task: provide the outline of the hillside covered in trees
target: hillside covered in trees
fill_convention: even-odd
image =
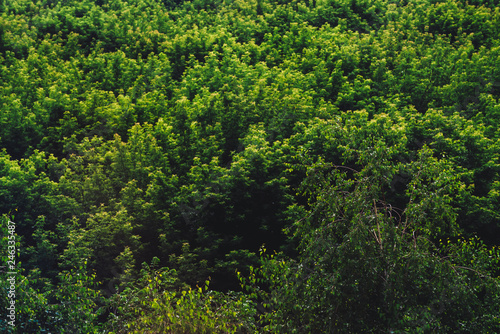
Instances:
[[[192,0],[0,0],[0,131],[1,297],[0,332],[11,333],[500,333],[500,13],[498,0]],[[7,309],[15,304],[14,321]]]

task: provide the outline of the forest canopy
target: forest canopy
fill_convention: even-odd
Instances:
[[[0,0],[0,196],[2,273],[0,328],[2,332],[29,333],[500,333],[500,7],[497,0],[372,0]],[[13,299],[16,306],[14,322],[6,316]],[[15,278],[15,299],[9,296],[11,277]]]

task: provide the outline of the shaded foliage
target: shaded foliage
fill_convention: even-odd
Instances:
[[[19,283],[25,305],[18,313],[24,325],[18,331],[93,332],[111,328],[116,331],[170,330],[183,332],[251,331],[314,332],[328,331],[495,332],[498,328],[498,273],[495,267],[500,226],[499,131],[500,106],[500,12],[495,1],[414,0],[410,1],[320,0],[182,1],[172,0],[0,0],[0,214],[14,214],[19,245]],[[268,310],[229,290],[240,290],[236,272],[243,278],[260,270]],[[140,267],[158,257],[158,265],[174,284],[156,287],[150,283],[160,274]],[[161,322],[154,317],[199,308],[208,314]],[[281,255],[259,259],[261,245]],[[255,307],[265,313],[260,322],[251,321]],[[97,290],[114,302],[112,307],[99,299]],[[214,293],[202,287],[210,276]],[[135,298],[131,310],[123,306],[128,297]],[[141,297],[157,299],[154,309]],[[82,316],[75,314],[81,301]]]

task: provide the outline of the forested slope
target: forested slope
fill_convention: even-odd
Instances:
[[[15,260],[16,316],[14,328],[5,315],[0,317],[1,330],[19,333],[216,333],[239,332],[280,333],[435,333],[500,333],[500,291],[500,13],[498,0],[443,1],[295,0],[193,0],[0,0],[0,212],[2,216],[2,265]],[[10,306],[8,275],[3,271],[2,308]],[[8,253],[11,239],[15,240],[15,254]]]

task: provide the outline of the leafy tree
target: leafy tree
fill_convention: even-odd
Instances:
[[[439,162],[426,160],[426,149],[415,164],[420,173],[430,173],[432,179],[426,181],[416,174],[407,191],[411,201],[404,210],[395,208],[383,200],[381,189],[389,181],[379,168],[385,165],[384,149],[378,148],[373,159],[360,171],[320,163],[311,169],[304,185],[311,197],[310,215],[296,224],[295,234],[300,240],[300,256],[297,260],[265,255],[263,266],[253,278],[244,283],[259,293],[267,310],[262,317],[267,331],[293,333],[361,331],[365,332],[400,331],[424,332],[429,331],[454,332],[458,330],[488,332],[499,330],[499,323],[496,315],[499,299],[499,284],[494,263],[499,261],[497,249],[488,249],[476,241],[458,240],[443,248],[435,241],[434,232],[423,225],[432,222],[434,227],[440,226],[448,219],[457,226],[447,201],[426,202],[434,194],[440,196],[441,187],[433,188],[432,184],[443,172]],[[477,251],[478,257],[485,260],[486,268],[481,261],[468,261],[461,254],[475,255]],[[269,292],[258,288],[259,280],[269,287]],[[428,195],[425,199],[416,194],[423,190]],[[428,215],[435,210],[441,213],[437,216]],[[458,234],[448,226],[448,233]],[[433,174],[433,170],[441,170],[440,174]]]
[[[16,252],[9,258],[6,252],[2,259],[2,263],[8,264],[1,273],[2,278],[1,301],[2,309],[6,310],[10,303],[9,293],[13,293],[15,302],[15,319],[3,318],[0,324],[3,331],[13,333],[37,332],[41,333],[48,332],[98,333],[97,316],[97,302],[99,302],[99,294],[96,290],[95,276],[86,269],[87,260],[82,260],[78,266],[70,270],[58,274],[60,281],[55,285],[48,279],[44,277],[48,273],[42,273],[39,268],[29,271],[25,270],[20,262],[19,251],[23,250],[17,230],[17,219],[13,217],[13,221],[4,214],[1,218],[1,247],[6,250],[10,240],[14,240]],[[14,233],[9,233],[9,225],[15,226]],[[14,320],[14,326],[8,323],[7,320]],[[17,238],[9,239],[11,235]],[[12,261],[10,265],[8,261]]]

